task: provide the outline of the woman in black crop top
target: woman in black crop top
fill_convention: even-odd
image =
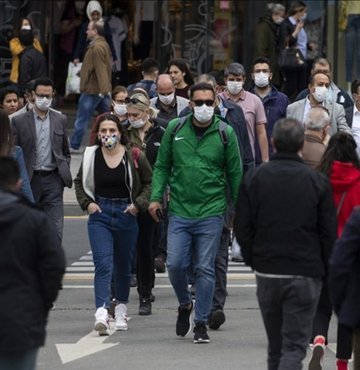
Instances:
[[[140,151],[135,154],[126,147],[126,137],[122,135],[123,129],[119,119],[113,114],[105,113],[99,117],[95,125],[97,145],[91,146],[86,148],[81,166],[75,182],[76,196],[81,207],[89,212],[88,232],[95,268],[95,277],[94,281],[96,309],[95,318],[95,329],[101,335],[108,335],[110,329],[107,309],[110,303],[110,288],[112,276],[114,272],[115,297],[117,304],[115,308],[116,321],[115,330],[127,330],[127,309],[130,287],[131,266],[135,251],[138,233],[137,212],[146,210],[149,202],[151,179],[151,167],[146,158]]]

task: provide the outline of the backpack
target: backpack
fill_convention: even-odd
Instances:
[[[219,120],[220,118],[220,123],[218,128],[220,137],[224,147],[227,147],[228,143],[228,134],[226,129],[228,124],[227,123],[222,117],[218,116]],[[174,128],[171,134],[171,135],[172,141],[176,135],[184,125],[186,120],[187,116],[182,116],[184,117],[180,117],[178,122]]]

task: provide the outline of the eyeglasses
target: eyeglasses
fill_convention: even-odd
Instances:
[[[199,107],[205,104],[205,105],[211,107],[209,106],[213,106],[214,102],[214,100],[193,100],[192,102],[197,106]]]
[[[126,102],[126,100],[121,100],[118,99],[114,100],[115,103],[120,104],[125,104]]]

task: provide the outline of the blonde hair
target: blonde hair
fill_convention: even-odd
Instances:
[[[126,105],[129,107],[133,107],[143,112],[147,110],[149,110],[149,116],[152,118],[156,118],[157,114],[158,114],[158,110],[150,106],[150,101],[148,97],[142,92],[136,92],[136,93],[131,94],[129,103]],[[136,102],[132,101],[132,99],[134,99],[138,101]]]

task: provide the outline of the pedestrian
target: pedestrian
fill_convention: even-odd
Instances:
[[[110,290],[112,277],[114,271],[115,300],[117,304],[115,308],[115,330],[128,330],[127,304],[129,299],[131,267],[135,251],[138,232],[137,216],[140,211],[146,211],[149,201],[151,178],[151,168],[144,154],[140,153],[134,153],[126,146],[127,142],[123,127],[115,114],[106,113],[98,117],[95,128],[97,135],[96,145],[86,147],[78,174],[74,182],[77,200],[82,209],[89,213],[88,232],[95,268],[94,288],[95,292],[95,304],[96,308],[94,329],[101,335],[109,335],[110,329],[108,311],[110,304]]]
[[[18,110],[19,106],[19,93],[17,88],[12,86],[9,86],[4,88],[0,90],[0,108],[4,110],[7,115],[10,115],[14,113]]]
[[[241,246],[245,263],[255,271],[257,286],[257,296],[268,340],[268,370],[283,369],[301,370],[310,338],[313,318],[315,314],[321,288],[321,278],[326,274],[328,261],[336,236],[336,215],[329,183],[325,176],[306,165],[298,154],[302,148],[304,140],[304,128],[298,121],[291,119],[281,119],[274,126],[272,139],[275,152],[268,163],[248,172],[240,189],[234,223],[235,236]]]
[[[242,167],[236,135],[229,125],[224,126],[221,120],[214,114],[215,104],[215,91],[211,85],[204,83],[192,85],[190,92],[190,99],[193,112],[181,123],[178,118],[170,122],[162,140],[154,170],[151,200],[149,210],[153,218],[157,221],[162,217],[161,204],[166,185],[170,185],[170,193],[167,266],[170,280],[176,294],[179,304],[176,326],[176,335],[184,337],[192,330],[192,314],[195,310],[194,343],[206,343],[210,342],[206,325],[210,313],[215,285],[215,260],[220,241],[224,221],[223,217],[226,209],[226,179],[228,179],[232,201],[236,201],[238,189],[242,178]],[[193,256],[196,284],[196,302],[195,309],[188,286],[188,270]]]
[[[0,296],[1,304],[0,313],[1,317],[0,336],[0,370],[35,370],[37,355],[40,347],[45,344],[46,328],[49,317],[49,312],[61,288],[62,278],[65,271],[65,259],[60,240],[57,236],[53,225],[49,220],[45,213],[37,209],[17,194],[21,185],[18,166],[15,160],[9,157],[0,157],[0,273]]]
[[[317,107],[313,107],[308,113],[305,120],[305,135],[304,144],[301,152],[301,156],[304,162],[308,164],[315,169],[319,166],[322,157],[326,149],[326,145],[330,123],[330,117],[328,111],[322,105]]]
[[[157,224],[146,209],[145,213],[140,211],[137,218],[139,227],[139,233],[137,241],[137,262],[136,266],[137,280],[137,288],[139,296],[139,315],[150,315],[152,312],[152,289],[154,285],[155,278],[154,269],[154,258],[155,246],[158,241],[160,233],[159,229],[161,226]],[[150,107],[150,99],[141,93],[136,93],[131,95],[126,101],[127,105],[127,111],[130,127],[127,133],[131,146],[144,152],[152,168],[155,164],[159,149],[165,129],[157,123],[154,118],[155,112],[154,108]]]
[[[174,59],[169,62],[167,72],[171,77],[174,83],[175,87],[175,94],[186,99],[189,99],[189,91],[190,87],[194,84],[194,80],[191,72],[187,62],[185,59],[180,58],[178,59]]]
[[[360,370],[360,305],[359,301],[360,293],[360,232],[360,210],[355,208],[345,226],[342,234],[336,243],[329,264],[329,287],[335,313],[338,317],[338,324],[346,328],[353,333],[354,361],[354,370]],[[337,369],[349,369],[348,363],[342,367],[337,366]],[[342,345],[339,341],[337,345]]]
[[[72,178],[70,168],[70,156],[67,133],[67,120],[66,116],[54,110],[50,109],[54,92],[54,83],[48,78],[37,79],[34,86],[33,97],[35,104],[33,109],[25,113],[12,118],[12,130],[14,137],[14,144],[20,146],[23,150],[26,167],[32,190],[36,204],[42,208],[50,219],[54,222],[60,239],[62,239],[64,214],[63,203],[63,194],[65,185],[71,189],[72,183]]]
[[[357,155],[356,148],[356,144],[352,136],[346,133],[340,132],[331,137],[327,148],[323,155],[318,168],[329,178],[331,184],[334,201],[337,212],[337,236],[341,237],[345,225],[351,213],[355,207],[360,206],[360,161]],[[328,331],[333,308],[331,302],[327,280],[325,280],[323,286],[313,325],[312,342],[314,345],[310,364],[314,367],[308,368],[311,370],[316,370],[320,363],[322,362],[328,340]],[[338,370],[347,370],[352,351],[352,330],[348,326],[338,323],[337,332],[337,344],[336,355],[337,361],[336,365]]]
[[[12,122],[12,118],[16,116],[27,112],[33,109],[34,105],[34,101],[33,96],[34,92],[35,80],[30,80],[32,81],[29,81],[26,87],[24,95],[24,106],[9,115],[10,123]]]
[[[269,158],[269,149],[266,131],[266,116],[263,104],[258,96],[247,91],[243,87],[246,79],[245,75],[246,75],[244,67],[238,63],[231,63],[224,71],[226,90],[219,95],[223,100],[230,100],[241,107],[244,113],[246,121],[248,133],[251,145],[253,157],[256,164],[260,164],[263,162],[267,162]],[[258,143],[260,151],[260,157],[256,159],[255,152],[255,143]]]
[[[345,110],[346,119],[348,124],[351,129],[351,132],[356,142],[357,146],[357,152],[360,157],[360,79],[355,79],[351,85],[351,90],[352,96],[354,103],[354,107],[347,107]]]
[[[88,39],[92,42],[88,46],[80,73],[80,89],[81,93],[78,104],[78,108],[74,125],[74,132],[70,141],[71,146],[70,150],[72,154],[81,154],[80,147],[85,130],[90,121],[95,110],[101,113],[109,112],[111,103],[110,98],[112,89],[111,82],[111,75],[112,71],[111,62],[111,55],[109,47],[104,38],[104,25],[102,21],[90,21],[88,25],[87,32]]]

